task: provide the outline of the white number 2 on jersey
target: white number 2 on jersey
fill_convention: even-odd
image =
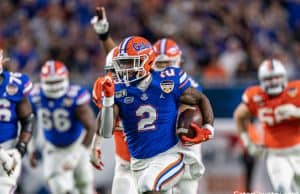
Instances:
[[[140,131],[151,130],[155,129],[155,127],[154,122],[155,122],[157,118],[157,114],[156,109],[149,105],[142,105],[137,109],[136,114],[139,117],[141,117],[141,119],[138,123],[138,130]]]
[[[71,123],[69,119],[69,112],[64,109],[60,108],[56,109],[52,112],[51,112],[47,109],[42,108],[38,110],[38,118],[40,122],[40,126],[44,129],[49,129],[47,130],[54,128],[58,131],[61,132],[67,131],[71,126]]]

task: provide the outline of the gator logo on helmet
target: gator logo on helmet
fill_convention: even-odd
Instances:
[[[138,51],[143,50],[147,48],[151,48],[151,45],[150,44],[146,44],[142,42],[143,43],[133,43],[133,48]]]

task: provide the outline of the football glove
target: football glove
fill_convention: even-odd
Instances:
[[[19,152],[15,149],[7,150],[7,151],[1,148],[0,149],[0,159],[2,166],[4,170],[7,174],[9,176],[13,173],[17,165],[17,161],[19,161],[21,160],[21,156]]]
[[[246,132],[242,132],[240,135],[240,137],[244,146],[245,146],[249,154],[253,156],[258,156],[262,154],[264,150],[264,146],[256,144],[253,143],[250,139],[247,133]]]
[[[104,41],[108,39],[109,35],[109,24],[106,15],[105,8],[103,7],[97,7],[96,10],[96,14],[98,14],[91,19],[91,23],[95,31],[101,40]]]
[[[96,134],[95,134],[93,138],[92,144],[91,147],[90,161],[91,163],[96,169],[101,170],[104,168],[104,165],[102,161],[101,154],[100,143],[101,145],[101,136],[100,136]]]
[[[200,127],[195,123],[192,122],[190,125],[191,128],[194,129],[195,133],[196,133],[195,137],[191,138],[188,137],[184,135],[181,136],[181,140],[183,144],[183,145],[187,146],[191,146],[192,145],[201,143],[206,141],[212,138],[213,138],[214,134],[214,128],[212,125],[208,124],[206,124],[201,127]]]

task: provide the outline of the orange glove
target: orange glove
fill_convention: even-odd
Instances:
[[[194,129],[196,134],[194,138],[190,138],[186,136],[182,135],[181,138],[181,142],[182,140],[183,145],[188,146],[201,143],[206,141],[212,138],[214,133],[214,128],[212,125],[208,124],[206,124],[201,127],[200,127],[196,124],[195,123],[191,123],[190,126]]]
[[[113,97],[114,95],[114,84],[111,74],[109,74],[105,76],[103,82],[102,81],[102,86],[103,92],[105,97]]]
[[[91,146],[90,159],[91,164],[96,168],[96,169],[101,170],[104,168],[104,165],[102,161],[101,154],[101,148],[100,150],[101,145],[101,141],[102,137],[96,134],[95,134],[93,138]]]
[[[100,77],[94,82],[92,96],[93,101],[98,108],[101,109],[102,109],[102,85],[104,81],[104,77]]]

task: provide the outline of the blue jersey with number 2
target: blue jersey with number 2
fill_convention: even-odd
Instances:
[[[176,122],[180,96],[186,89],[190,87],[190,82],[186,73],[179,68],[169,67],[163,71],[159,72],[152,71],[150,76],[146,78],[136,86],[127,86],[124,84],[117,84],[115,87],[115,103],[118,105],[120,112],[119,112],[127,139],[129,150],[131,154],[134,158],[143,159],[151,157],[163,152],[174,146],[178,141],[176,134]]]

